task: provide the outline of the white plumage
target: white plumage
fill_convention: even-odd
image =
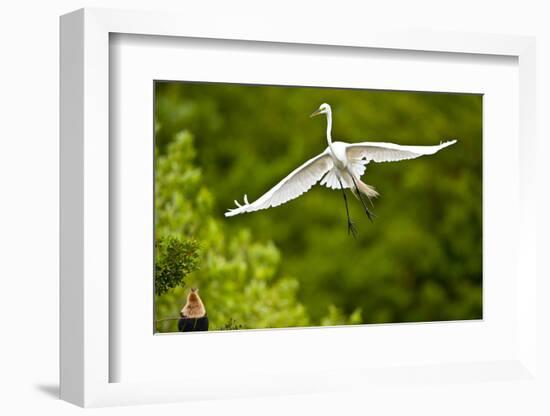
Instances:
[[[320,181],[320,185],[333,189],[349,188],[360,198],[359,192],[370,198],[379,195],[374,189],[359,179],[364,175],[367,163],[397,161],[416,158],[425,155],[431,155],[448,146],[454,144],[456,140],[447,141],[438,145],[428,146],[404,146],[391,143],[375,142],[348,143],[344,142],[332,142],[331,134],[332,122],[332,115],[330,106],[324,102],[311,116],[322,114],[327,114],[327,135],[328,147],[320,154],[312,158],[296,169],[254,202],[249,203],[246,194],[242,205],[235,201],[237,208],[230,209],[225,213],[226,217],[260,210],[278,206],[298,197],[309,190],[315,184]],[[348,226],[350,221],[348,217]]]

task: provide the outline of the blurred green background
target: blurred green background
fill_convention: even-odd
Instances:
[[[187,251],[181,262],[193,261],[193,269],[170,268],[157,260],[157,275],[164,269],[179,275],[179,285],[156,295],[157,331],[176,331],[176,321],[159,321],[179,314],[189,287],[198,286],[213,329],[255,328],[370,323],[478,319],[482,318],[482,99],[481,95],[171,82],[159,82],[155,84],[156,242],[174,239]],[[432,156],[392,163],[369,164],[363,180],[377,189],[382,195],[374,201],[375,222],[370,223],[358,201],[350,194],[351,214],[359,233],[356,241],[347,234],[345,210],[341,193],[317,185],[297,199],[279,207],[229,218],[222,214],[246,193],[252,202],[298,166],[325,149],[326,117],[308,118],[324,101],[333,109],[333,139],[351,142],[368,141],[387,141],[406,145],[432,145],[457,137],[458,143]],[[163,244],[158,244],[157,259],[167,258],[160,253]]]

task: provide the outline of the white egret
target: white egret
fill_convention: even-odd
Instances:
[[[321,153],[301,165],[254,202],[249,203],[247,195],[244,196],[244,204],[234,201],[238,208],[230,209],[224,215],[228,217],[278,206],[296,198],[306,192],[318,182],[331,189],[341,189],[345,203],[348,222],[348,233],[357,234],[349,215],[349,211],[345,189],[349,188],[361,202],[370,221],[374,216],[361,196],[365,195],[369,200],[380,195],[373,187],[364,183],[361,179],[369,162],[389,162],[415,158],[425,155],[431,155],[448,146],[454,144],[456,140],[447,141],[438,145],[426,146],[410,146],[379,142],[371,142],[349,143],[338,141],[333,142],[331,137],[332,121],[331,105],[324,103],[309,117],[326,114],[327,119],[326,138],[329,146]]]

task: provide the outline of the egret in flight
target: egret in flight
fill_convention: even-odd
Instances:
[[[350,217],[348,203],[345,189],[349,189],[361,202],[369,219],[372,221],[373,215],[362,196],[364,195],[372,205],[371,199],[380,195],[373,187],[360,180],[363,175],[369,162],[390,162],[416,158],[425,155],[431,155],[448,146],[454,144],[456,140],[447,141],[438,145],[426,146],[409,146],[380,142],[371,142],[349,143],[338,141],[332,141],[331,133],[332,125],[332,114],[330,104],[323,103],[310,117],[325,114],[327,118],[326,138],[329,146],[321,153],[306,162],[292,172],[254,202],[249,203],[247,195],[244,196],[244,204],[235,201],[237,207],[226,212],[224,216],[228,217],[278,206],[298,197],[309,190],[315,184],[320,181],[320,185],[333,189],[341,189],[346,209],[348,228],[348,232],[356,236],[354,224]]]

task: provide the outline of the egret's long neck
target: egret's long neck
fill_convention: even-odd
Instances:
[[[327,124],[326,133],[328,145],[332,148],[332,140],[331,136],[332,122],[332,116],[330,108],[329,111],[326,113],[327,117]]]

